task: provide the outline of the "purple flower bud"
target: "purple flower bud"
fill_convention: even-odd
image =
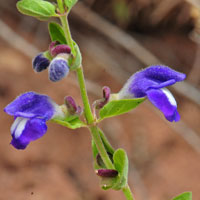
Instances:
[[[50,53],[51,51],[51,49],[55,47],[55,46],[59,44],[59,42],[58,41],[54,41],[50,43],[49,48]]]
[[[75,113],[77,109],[77,106],[75,100],[70,96],[66,96],[65,99],[65,103],[67,107],[69,112],[71,113]]]
[[[44,70],[49,66],[50,62],[43,54],[44,53],[42,53],[38,54],[33,60],[32,63],[34,71],[39,72],[43,71]]]
[[[96,170],[96,174],[99,176],[104,177],[109,177],[107,178],[111,177],[109,178],[116,177],[118,175],[118,171],[113,169],[98,169],[100,170]]]
[[[103,88],[103,96],[107,104],[108,100],[109,102],[110,94],[111,92],[109,87],[105,86]]]
[[[54,57],[58,55],[58,54],[62,54],[62,53],[66,54],[70,54],[71,52],[71,48],[67,45],[63,44],[59,44],[57,41],[53,41],[49,46],[49,50],[52,56]]]
[[[80,115],[82,113],[83,109],[79,106],[78,107],[75,101],[71,96],[67,96],[66,98],[65,96],[65,105],[67,106],[68,112],[72,115],[76,115],[74,114]]]
[[[59,54],[63,53],[70,54],[71,52],[71,48],[69,46],[62,44],[60,45],[58,45],[51,49],[51,54],[53,57],[58,55]]]
[[[107,104],[110,98],[110,94],[111,92],[109,87],[105,86],[104,86],[102,90],[103,90],[103,99],[96,100],[93,105],[94,108],[99,109],[103,108],[104,105]]]
[[[69,67],[67,62],[66,59],[65,59],[61,57],[57,57],[53,59],[50,64],[49,69],[49,79],[54,82],[56,82],[64,78],[69,72]]]

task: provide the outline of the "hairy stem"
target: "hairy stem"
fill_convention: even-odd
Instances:
[[[87,121],[88,124],[92,124],[94,120],[94,119],[91,109],[89,102],[89,101],[88,97],[85,83],[84,79],[84,75],[83,72],[82,67],[78,67],[80,68],[77,68],[76,73],[77,71],[77,76],[80,88],[82,100],[83,100],[84,107],[84,111],[85,117]]]
[[[107,152],[104,146],[100,136],[99,134],[99,130],[97,126],[91,126],[90,128],[92,135],[94,141],[98,150],[103,161],[106,167],[106,168],[111,169],[115,169],[115,168],[107,153]]]
[[[57,0],[58,7],[61,14],[63,14],[65,11],[63,5],[63,0]]]
[[[82,66],[76,69],[76,70],[78,81],[80,88],[81,95],[84,107],[84,114],[87,122],[92,135],[92,137],[95,143],[99,153],[104,163],[108,169],[115,169],[115,168],[106,151],[105,146],[112,152],[114,152],[114,150],[110,144],[102,131],[98,128],[97,124],[94,123],[95,120],[90,106],[86,88],[84,76]],[[66,14],[62,16],[60,16],[60,18],[64,31],[67,42],[67,43],[71,48],[72,53],[75,57],[76,52],[74,47],[68,22]],[[130,189],[128,185],[125,185],[127,186],[123,188],[123,192],[127,200],[134,200]],[[62,0],[57,0],[60,12],[62,12],[64,9]]]
[[[122,190],[127,200],[134,200],[133,195],[128,184],[122,189]]]
[[[67,42],[68,45],[70,46],[72,54],[73,54],[75,57],[76,53],[73,43],[73,40],[71,36],[71,32],[70,31],[68,22],[67,17],[65,14],[64,16],[60,16],[60,19],[63,27]]]
[[[106,137],[103,132],[100,128],[98,128],[101,139],[104,144],[105,148],[106,146],[107,151],[113,154],[115,150],[114,150],[112,146]]]

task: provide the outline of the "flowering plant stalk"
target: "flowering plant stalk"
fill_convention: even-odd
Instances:
[[[18,10],[23,14],[35,17],[40,20],[46,20],[55,16],[60,19],[61,24],[53,22],[49,22],[49,32],[52,41],[47,51],[39,53],[33,60],[33,69],[38,72],[48,69],[50,81],[56,82],[61,80],[65,77],[72,71],[76,72],[83,104],[83,108],[77,105],[75,100],[70,96],[64,97],[64,105],[57,105],[50,97],[32,92],[28,92],[21,95],[3,109],[8,114],[14,116],[15,120],[11,128],[12,139],[11,144],[18,149],[25,149],[29,143],[43,136],[47,130],[46,121],[48,120],[67,127],[73,129],[84,127],[88,128],[92,136],[92,146],[94,161],[94,168],[96,173],[100,178],[102,189],[106,189],[122,190],[127,200],[134,200],[133,195],[128,184],[128,158],[124,149],[113,149],[103,132],[97,125],[104,119],[126,113],[135,108],[148,98],[164,115],[167,120],[171,122],[180,120],[180,116],[177,110],[177,104],[173,96],[165,87],[176,83],[185,79],[185,74],[175,71],[168,67],[161,65],[151,66],[133,75],[118,93],[112,94],[110,88],[105,86],[103,89],[103,94],[102,98],[97,100],[90,106],[84,79],[81,54],[78,46],[72,38],[69,27],[68,18],[70,11],[78,0],[57,0],[57,4],[53,4],[47,1],[39,0],[20,0],[17,4]],[[191,200],[191,193],[184,193],[173,199],[184,198],[187,200]],[[80,119],[83,114],[84,120]]]

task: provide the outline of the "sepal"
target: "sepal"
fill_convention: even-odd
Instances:
[[[79,117],[69,118],[71,117],[63,119],[53,118],[51,121],[53,122],[63,126],[67,127],[71,129],[75,129],[84,127],[88,127],[87,126],[84,122],[79,119]]]
[[[75,70],[81,66],[82,62],[82,57],[79,47],[76,43],[77,42],[73,42],[74,47],[75,51],[75,55],[73,55],[69,58],[69,62],[70,70]]]
[[[118,171],[118,175],[116,180],[113,186],[112,185],[112,189],[119,190],[125,187],[127,183],[128,179],[128,158],[126,152],[122,149],[117,149],[114,154],[113,157],[114,165],[116,170]]]

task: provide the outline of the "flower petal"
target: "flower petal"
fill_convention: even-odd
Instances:
[[[41,95],[34,92],[28,92],[19,96],[13,101],[8,105],[5,107],[4,111],[10,115],[12,115],[18,117],[23,117],[28,118],[39,117],[44,119],[47,120],[51,119],[55,112],[57,104],[52,101],[49,97],[45,95]]]
[[[57,57],[52,60],[49,67],[49,79],[54,82],[60,81],[62,79],[69,73],[69,67],[67,62],[64,58],[60,57],[57,56]]]
[[[171,79],[173,79],[177,82],[182,81],[186,78],[186,75],[182,73],[176,71],[166,66],[162,65],[153,65],[143,70],[142,72],[145,77],[153,80],[157,82],[162,82],[160,83],[167,81]]]
[[[152,89],[147,91],[147,96],[148,98],[152,103],[155,106],[162,112],[167,120],[171,122],[175,121],[176,122],[180,120],[180,116],[177,110],[177,105],[175,100],[173,96],[170,92],[170,91],[165,88],[163,89],[159,89],[161,90],[156,89]]]
[[[44,53],[41,53],[39,54],[34,58],[32,62],[33,68],[35,71],[36,72],[40,72],[44,70],[49,66],[50,62],[43,54]]]
[[[160,65],[154,65],[156,66],[151,66],[147,68],[136,73],[130,77],[124,86],[119,93],[119,99],[130,98],[137,98],[146,96],[149,89],[159,89],[176,83],[176,82],[184,80],[186,76],[185,74],[178,72],[166,66]]]
[[[41,119],[34,118],[29,120],[29,119],[18,117],[13,124],[11,128],[12,138],[11,144],[16,148],[19,149],[25,149],[26,147],[30,142],[35,140],[41,137],[46,133],[47,129],[47,127],[45,123],[45,120]]]

